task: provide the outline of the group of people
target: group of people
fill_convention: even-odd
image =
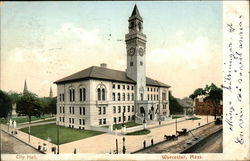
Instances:
[[[47,144],[46,143],[40,144],[40,141],[38,144],[38,150],[44,153],[47,153]],[[51,152],[55,152],[53,153],[56,154],[56,147],[51,147]]]

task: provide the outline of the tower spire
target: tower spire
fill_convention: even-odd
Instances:
[[[27,93],[28,91],[27,84],[26,80],[25,80],[23,93]]]
[[[136,3],[133,10],[133,11],[131,15],[132,16],[137,16],[141,17],[138,9]]]
[[[53,96],[52,87],[50,87],[50,91],[49,96],[51,99]]]

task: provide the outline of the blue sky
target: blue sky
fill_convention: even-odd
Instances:
[[[128,30],[128,18],[131,14],[134,5],[137,4],[141,15],[144,21],[144,32],[147,36],[147,55],[146,66],[148,76],[166,83],[172,86],[171,90],[178,97],[188,96],[194,89],[213,82],[219,85],[221,84],[222,64],[222,2],[202,1],[189,1],[185,2],[159,1],[154,2],[148,1],[144,2],[140,1],[115,2],[111,1],[97,2],[59,2],[4,2],[1,7],[1,40],[2,82],[1,87],[5,90],[22,91],[23,87],[24,79],[27,79],[28,87],[32,91],[42,96],[48,95],[50,86],[52,86],[55,94],[56,86],[52,83],[58,79],[93,65],[98,65],[103,62],[107,63],[109,68],[121,70],[125,70],[126,66],[126,54],[124,38]],[[195,78],[189,76],[190,74],[195,75]],[[124,41],[116,41],[121,39]]]

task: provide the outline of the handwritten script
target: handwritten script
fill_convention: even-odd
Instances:
[[[244,69],[243,62],[244,56],[243,52],[244,44],[244,32],[243,23],[242,19],[244,18],[240,15],[237,20],[232,23],[227,23],[227,30],[229,37],[226,52],[226,58],[224,64],[224,75],[223,88],[225,92],[229,93],[230,98],[226,104],[229,108],[224,111],[226,115],[225,122],[230,131],[236,133],[234,140],[235,143],[240,144],[244,144],[244,132],[243,127],[244,123],[243,116],[244,115],[243,111],[243,107],[241,107],[242,98],[243,78],[242,74]]]

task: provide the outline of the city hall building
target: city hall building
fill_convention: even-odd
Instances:
[[[129,19],[129,33],[125,35],[125,39],[127,52],[127,66],[126,71],[120,71],[108,68],[104,63],[99,66],[93,66],[56,81],[57,87],[57,120],[60,125],[74,128],[85,129],[91,126],[102,126],[134,121],[138,123],[165,120],[170,116],[168,95],[170,86],[166,84],[148,77],[147,78],[145,72],[146,44],[146,36],[143,32],[143,20],[139,13],[136,4]]]

